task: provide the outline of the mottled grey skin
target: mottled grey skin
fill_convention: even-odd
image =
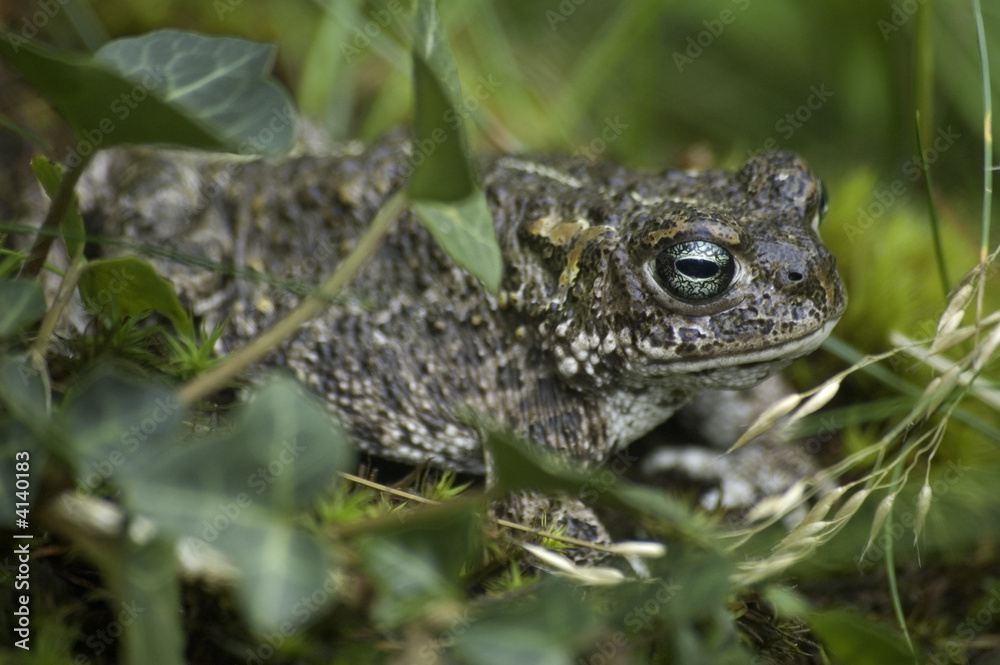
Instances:
[[[347,424],[359,446],[370,453],[405,462],[432,462],[472,473],[485,470],[479,432],[455,415],[462,405],[511,426],[542,445],[586,464],[599,463],[667,418],[704,388],[747,388],[819,346],[843,311],[846,298],[833,260],[816,235],[823,204],[820,184],[796,155],[780,153],[753,158],[737,173],[720,170],[642,174],[605,164],[558,158],[485,158],[480,170],[505,260],[501,293],[493,296],[443,254],[411,214],[407,213],[350,288],[348,296],[304,327],[268,361],[289,367]],[[391,137],[362,150],[356,148],[334,156],[309,156],[275,163],[243,162],[203,154],[119,151],[100,154],[80,185],[81,201],[90,225],[104,233],[315,286],[349,251],[382,202],[405,182],[408,158],[400,139]],[[185,301],[210,324],[231,315],[221,350],[243,345],[295,305],[300,298],[291,290],[160,259],[156,265],[176,283]],[[658,275],[658,258],[668,248],[699,239],[725,249],[732,258],[732,284],[706,299],[683,299],[670,293]]]

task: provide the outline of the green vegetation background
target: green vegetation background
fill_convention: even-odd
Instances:
[[[982,98],[972,5],[965,0],[844,1],[740,0],[601,2],[593,0],[444,0],[439,4],[465,87],[473,145],[480,151],[560,151],[610,159],[632,166],[654,169],[677,165],[738,165],[752,151],[787,148],[805,156],[829,187],[832,207],[824,238],[841,258],[853,303],[838,333],[855,337],[865,351],[877,348],[889,328],[936,318],[943,294],[929,262],[930,234],[914,136],[914,113],[919,107],[951,258],[949,277],[954,281],[977,252],[982,160]],[[236,35],[279,44],[277,73],[294,93],[301,109],[336,138],[370,138],[410,120],[411,88],[402,3],[347,0],[165,0],[149,4],[106,0],[95,4],[81,36],[58,10],[50,21],[38,2],[8,2],[0,15],[9,26],[37,32],[59,46],[97,47],[102,40],[166,27]],[[995,81],[1000,77],[1000,4],[986,2],[984,16]],[[36,128],[40,109],[30,109]]]
[[[890,331],[899,330],[913,338],[931,337],[946,300],[934,255],[924,181],[920,174],[914,127],[918,108],[933,175],[950,285],[974,265],[979,253],[982,196],[983,102],[972,5],[964,0],[814,0],[737,0],[602,2],[595,0],[442,0],[439,5],[464,86],[469,134],[476,151],[573,152],[643,168],[719,165],[736,168],[749,154],[762,149],[790,149],[803,155],[827,184],[832,205],[822,235],[839,260],[852,302],[835,335],[863,353],[891,349]],[[43,2],[18,1],[0,7],[0,18],[15,31],[36,29],[44,40],[63,47],[96,48],[103,40],[166,27],[240,36],[279,44],[276,72],[294,94],[302,110],[336,138],[370,138],[410,120],[412,86],[403,10],[398,2],[275,0],[167,0],[145,3],[103,0],[79,15],[74,28],[61,10],[50,18]],[[937,498],[926,527],[924,564],[951,563],[939,573],[946,584],[965,562],[974,565],[983,599],[1000,578],[995,552],[1000,509],[991,487],[1000,471],[997,443],[980,431],[953,424],[940,460],[972,468],[958,489]],[[834,405],[844,419],[843,446],[848,452],[869,443],[881,425],[874,405],[886,406],[897,393],[872,378],[849,379]],[[47,136],[67,139],[48,153],[59,159],[72,144],[52,112],[41,103],[12,111],[12,116]],[[1000,4],[986,1],[983,8],[994,90],[1000,90]],[[931,641],[956,629],[973,606],[929,608],[924,638]],[[803,387],[813,385],[844,364],[827,354],[794,372]],[[844,546],[843,559],[855,558],[872,522],[862,520]],[[918,386],[932,375],[912,362],[890,368]],[[969,408],[990,426],[999,427],[995,411],[972,403]],[[988,277],[986,311],[996,311],[996,271]],[[928,596],[920,588],[902,589],[909,606]],[[899,539],[904,561],[915,560],[908,536]],[[934,609],[953,617],[933,628]],[[995,635],[995,617],[976,636]]]

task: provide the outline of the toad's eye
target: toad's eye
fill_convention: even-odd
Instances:
[[[736,264],[734,258],[727,250],[715,244],[705,241],[690,241],[674,245],[664,250],[657,256],[655,264],[655,276],[657,281],[672,295],[681,300],[694,303],[708,301],[724,293],[734,279]]]

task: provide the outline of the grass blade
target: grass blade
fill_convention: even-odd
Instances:
[[[993,180],[993,170],[992,161],[993,149],[991,83],[984,25],[980,0],[972,0],[973,10],[976,21],[976,32],[980,58],[983,93],[983,137],[984,143],[983,162],[983,186],[984,190],[982,220],[981,241],[981,262],[985,263],[987,259],[992,202]]]

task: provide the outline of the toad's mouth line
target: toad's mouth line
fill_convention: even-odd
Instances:
[[[810,353],[819,347],[828,336],[839,320],[839,318],[829,320],[819,328],[808,334],[767,347],[756,350],[692,360],[677,359],[664,362],[663,366],[669,366],[672,373],[697,373],[724,368],[745,366],[780,361],[790,361]]]

